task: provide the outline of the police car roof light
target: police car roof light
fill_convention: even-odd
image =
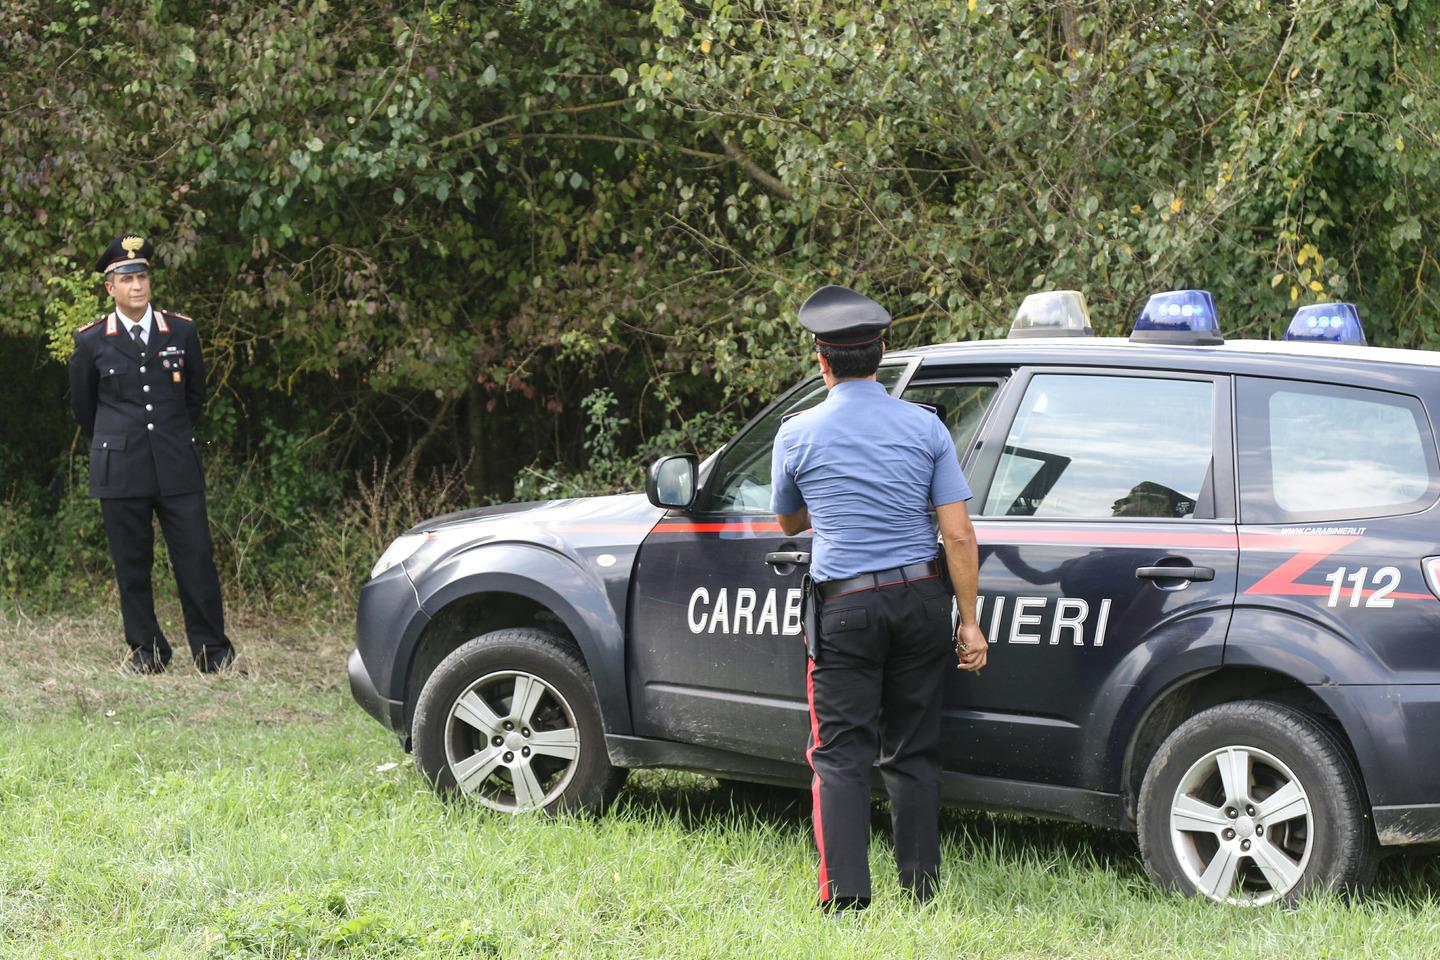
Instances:
[[[1179,290],[1152,294],[1140,315],[1130,337],[1131,342],[1140,342],[1203,345],[1218,345],[1224,342],[1211,294],[1204,290]]]
[[[1282,339],[1288,341],[1303,341],[1361,345],[1368,345],[1356,307],[1349,303],[1324,303],[1302,306],[1297,310]]]
[[[1075,290],[1043,291],[1028,295],[1016,310],[1008,336],[1013,338],[1094,336],[1084,294]]]

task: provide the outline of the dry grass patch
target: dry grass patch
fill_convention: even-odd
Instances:
[[[0,711],[13,717],[102,716],[113,718],[128,710],[163,711],[204,723],[246,706],[255,722],[285,724],[317,716],[313,703],[295,693],[336,693],[346,689],[345,658],[353,643],[350,624],[334,618],[305,621],[243,613],[232,618],[227,629],[238,650],[239,673],[205,676],[191,666],[177,607],[160,609],[161,623],[177,625],[166,632],[175,651],[170,671],[158,676],[135,676],[126,670],[129,652],[124,643],[118,612],[100,611],[39,617],[13,607],[0,616]]]

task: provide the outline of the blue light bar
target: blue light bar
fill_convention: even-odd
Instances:
[[[1285,340],[1367,345],[1357,308],[1351,303],[1324,303],[1302,306],[1297,310],[1283,338]]]
[[[1137,322],[1129,340],[1136,342],[1179,343],[1197,345],[1216,345],[1224,343],[1211,294],[1203,290],[1179,290],[1151,295]]]

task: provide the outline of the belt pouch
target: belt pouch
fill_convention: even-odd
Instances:
[[[802,576],[802,627],[808,658],[818,662],[820,649],[819,627],[821,598],[817,585],[808,572]]]

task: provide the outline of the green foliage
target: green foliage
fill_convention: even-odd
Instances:
[[[808,5],[712,3],[701,17],[688,4],[661,0],[653,18],[664,39],[650,62],[636,66],[636,92],[679,107],[708,137],[727,138],[775,173],[787,202],[763,190],[717,192],[705,198],[695,230],[748,267],[783,274],[740,299],[748,330],[764,336],[767,316],[814,286],[817,270],[863,287],[898,309],[903,343],[998,334],[1021,295],[1034,287],[1085,289],[1103,330],[1124,329],[1148,292],[1198,285],[1215,291],[1227,331],[1261,337],[1278,333],[1296,301],[1346,296],[1360,300],[1381,342],[1418,346],[1434,337],[1434,264],[1418,226],[1438,221],[1434,21],[1415,9],[1360,0],[1331,4],[973,4],[969,10],[945,0]]]
[[[1417,346],[1432,339],[1434,263],[1426,241],[1440,217],[1434,22],[1421,5],[1352,0],[1329,4],[1182,5],[850,0],[821,4],[656,1],[647,8],[591,1],[446,4],[429,12],[399,3],[316,2],[229,7],[148,4],[122,25],[84,0],[0,13],[8,44],[2,174],[6,215],[20,219],[0,242],[16,303],[0,323],[19,330],[44,308],[52,278],[70,275],[120,225],[153,232],[162,240],[164,295],[203,317],[223,378],[291,389],[300,375],[356,373],[370,390],[419,389],[450,397],[483,387],[521,396],[554,415],[606,383],[627,413],[652,382],[663,382],[688,408],[745,405],[790,380],[807,359],[790,317],[801,297],[825,279],[858,284],[896,308],[898,344],[998,333],[1021,294],[1045,285],[1085,288],[1105,329],[1123,328],[1149,291],[1185,284],[1212,288],[1232,331],[1272,335],[1295,302],[1339,295],[1362,301],[1378,341]]]
[[[1373,344],[1419,347],[1437,342],[1437,263],[1430,240],[1440,229],[1440,41],[1433,2],[1177,4],[925,0],[448,2],[425,9],[393,0],[127,5],[120,16],[92,0],[49,0],[0,8],[0,117],[0,277],[9,295],[0,333],[64,350],[69,329],[91,318],[99,281],[83,268],[116,231],[141,229],[158,239],[157,301],[197,317],[218,391],[215,421],[202,427],[233,461],[264,460],[285,523],[358,492],[352,477],[387,462],[406,480],[464,463],[470,502],[520,489],[529,494],[633,487],[655,441],[708,454],[724,433],[700,429],[739,422],[814,362],[792,313],[819,283],[849,283],[883,300],[897,317],[892,347],[1001,334],[1022,294],[1044,287],[1084,289],[1101,332],[1123,332],[1151,291],[1200,285],[1214,291],[1227,335],[1276,336],[1297,303],[1341,297],[1359,302]],[[58,434],[29,442],[31,479],[41,483],[67,442]]]
[[[73,332],[95,320],[97,299],[91,283],[79,273],[74,264],[62,257],[55,257],[52,262],[53,271],[46,278],[45,283],[49,290],[43,305],[47,353],[54,359],[63,363],[68,360],[74,348]]]
[[[332,883],[328,889],[313,893],[284,895],[274,903],[224,911],[222,918],[222,939],[216,946],[228,956],[297,957],[353,955],[352,951],[361,951],[366,957],[408,957],[430,951],[456,957],[495,957],[501,954],[492,939],[475,933],[464,919],[456,927],[417,931],[398,924],[383,915],[356,910],[340,885]]]
[[[297,527],[305,521],[309,512],[333,507],[340,498],[344,478],[326,468],[322,436],[308,431],[288,430],[270,421],[265,421],[260,446],[266,480],[265,489],[267,505],[271,514],[280,525],[287,528]]]
[[[547,472],[536,463],[519,472],[515,481],[514,498],[518,500],[533,500],[606,494],[638,489],[643,482],[643,472],[639,462],[625,455],[620,448],[622,430],[629,424],[629,420],[615,416],[616,397],[610,389],[601,387],[586,396],[581,404],[589,419],[584,446],[586,453],[586,467],[574,473],[561,470]]]
[[[421,519],[467,506],[460,474],[442,470],[422,478],[404,476],[383,463],[350,478],[351,493],[339,495],[342,477],[323,468],[295,434],[274,432],[262,456],[242,461],[221,456],[207,461],[208,507],[216,560],[227,605],[251,610],[310,611],[331,607],[349,611],[376,558],[395,536]],[[50,489],[40,487],[9,468],[5,447],[0,448],[0,476],[22,476],[13,487],[0,487],[0,596],[42,610],[87,605],[114,581],[98,502],[88,497],[84,452],[71,460],[71,470]],[[173,578],[158,525],[154,571],[157,597],[173,596]]]

